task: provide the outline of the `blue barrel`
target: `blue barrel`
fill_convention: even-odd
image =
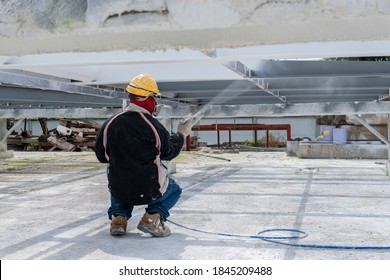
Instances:
[[[322,126],[321,129],[321,135],[323,136],[323,140],[326,141],[333,141],[333,128],[334,130],[335,126]]]
[[[347,142],[347,129],[343,128],[334,128],[333,131],[333,144],[346,144]]]

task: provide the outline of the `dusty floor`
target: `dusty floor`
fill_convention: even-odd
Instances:
[[[168,223],[173,233],[170,237],[158,239],[147,236],[135,229],[143,212],[143,207],[137,207],[129,223],[127,236],[113,238],[108,233],[109,222],[106,215],[108,200],[105,172],[105,165],[98,163],[93,152],[15,152],[15,158],[0,161],[0,258],[28,260],[35,259],[114,259],[129,259],[208,260],[235,259],[300,260],[339,259],[390,260],[390,178],[385,175],[384,160],[358,160],[302,159],[286,156],[284,152],[249,152],[214,154],[184,152],[175,160],[177,172],[172,175],[183,188],[183,196],[171,213],[171,220],[187,227],[215,233],[209,234],[184,228]],[[255,236],[259,231],[274,228],[293,228],[306,232],[308,237],[290,243],[339,246],[387,246],[387,249],[354,250],[292,247],[268,242],[255,238],[222,236],[217,234],[228,233]]]

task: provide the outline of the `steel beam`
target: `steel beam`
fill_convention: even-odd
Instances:
[[[198,106],[194,105],[164,106],[159,115],[160,118],[181,118],[190,113],[197,113],[200,109],[206,118],[259,117],[288,117],[334,115],[374,114],[384,113],[388,114],[390,111],[390,102],[386,101],[380,102],[335,102],[313,103],[285,104],[222,105],[212,105]],[[77,108],[43,109],[33,108],[35,109],[0,109],[0,118],[37,118],[41,117],[54,118],[107,118],[122,110],[122,108]]]
[[[43,90],[32,88],[28,88],[4,86],[0,86],[0,107],[6,108],[41,107],[43,108],[48,107],[70,107],[74,108],[81,107],[96,107],[100,108],[105,107],[120,107],[122,103],[120,99],[113,98],[109,99],[100,96],[98,97],[66,92],[61,91]]]
[[[390,113],[390,102],[383,101],[385,102],[335,102],[313,103],[285,104],[264,104],[242,105],[206,105],[202,107],[195,106],[173,108],[164,108],[160,115],[164,117],[179,118],[191,112],[196,113],[199,109],[204,113],[204,117],[215,118],[249,117],[280,117],[311,116],[332,115],[365,114]]]
[[[271,90],[268,88],[268,84],[262,79],[256,78],[257,77],[252,77],[252,74],[253,70],[246,66],[246,65],[239,61],[234,61],[223,64],[224,65],[238,74],[250,81],[263,91],[278,99],[283,102],[287,102],[286,97],[284,96],[280,96],[279,92],[277,91]]]
[[[68,118],[72,119],[83,118],[87,118],[104,119],[110,117],[115,114],[121,111],[123,108],[101,108],[97,109],[93,108],[72,108],[40,109],[34,108],[36,109],[0,109],[0,118],[13,118],[17,119],[22,118],[27,118],[31,119],[43,117],[48,118]]]
[[[123,92],[109,90],[87,86],[77,85],[71,83],[60,81],[51,80],[38,77],[24,75],[1,71],[0,72],[0,83],[8,84],[30,88],[46,90],[58,91],[78,94],[90,96],[95,96],[107,98],[121,98],[125,99],[129,97]]]
[[[261,59],[268,60],[272,59],[276,60],[283,59],[311,58],[358,57],[380,56],[390,56],[389,41],[385,40],[373,40],[371,41],[359,40],[354,41],[324,42],[296,43],[265,45],[249,47],[235,48],[218,48],[206,54],[209,56],[220,61],[243,60],[257,60]]]

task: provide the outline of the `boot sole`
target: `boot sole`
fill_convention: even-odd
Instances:
[[[113,236],[119,236],[127,234],[125,233],[127,232],[123,229],[119,228],[118,229],[114,229],[110,231],[110,234]]]
[[[170,235],[171,233],[169,229],[166,232],[162,234],[157,234],[150,230],[146,227],[141,226],[143,225],[138,225],[137,228],[138,229],[143,232],[146,233],[148,233],[155,237],[166,237]]]

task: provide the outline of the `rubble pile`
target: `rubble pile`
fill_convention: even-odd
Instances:
[[[7,141],[8,147],[12,149],[30,151],[35,151],[60,149],[66,151],[72,151],[81,148],[93,148],[95,145],[95,141],[97,134],[100,129],[101,125],[91,121],[87,120],[80,121],[61,119],[56,128],[48,130],[47,124],[41,124],[42,128],[43,134],[39,136],[33,135],[32,131],[25,129],[19,134],[15,131],[8,136]]]
[[[47,142],[51,144],[55,147],[68,151],[72,151],[77,147],[93,147],[95,144],[96,135],[100,128],[100,125],[89,121],[60,120],[54,134],[47,138]]]

